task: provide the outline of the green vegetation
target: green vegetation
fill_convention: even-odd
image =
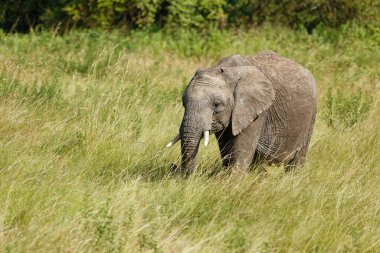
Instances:
[[[180,30],[175,33],[134,31],[126,35],[119,32],[74,31],[59,37],[52,33],[0,34],[0,204],[0,252],[100,251],[105,252],[380,252],[380,139],[380,108],[379,35],[362,27],[344,25],[337,29],[316,29],[311,36],[304,30],[293,31],[269,26],[247,30],[212,30],[203,34]],[[209,148],[200,147],[198,171],[187,180],[170,176],[170,163],[178,163],[180,158],[179,144],[171,149],[163,148],[177,131],[182,117],[181,94],[197,68],[210,66],[222,57],[236,53],[253,54],[266,49],[273,50],[306,66],[315,75],[318,85],[319,111],[306,167],[294,174],[285,174],[282,167],[266,167],[268,172],[226,175],[222,172],[210,177],[210,171],[222,169],[215,138],[211,138]]]
[[[359,90],[350,95],[344,96],[342,92],[338,89],[336,96],[333,95],[331,86],[326,95],[326,103],[325,112],[323,118],[327,122],[328,126],[334,127],[338,125],[342,125],[345,127],[351,127],[355,124],[363,120],[363,118],[367,115],[372,104],[372,98],[363,96],[362,92]]]
[[[207,30],[211,27],[225,28],[229,27],[260,25],[264,23],[278,24],[295,28],[306,28],[309,33],[317,27],[338,27],[351,22],[363,24],[369,29],[377,30],[380,25],[380,2],[370,0],[304,0],[294,1],[260,0],[159,0],[150,1],[128,0],[49,0],[42,1],[38,0],[5,0],[0,7],[0,27],[7,31],[19,31],[26,32],[32,29],[54,28],[54,30],[64,30],[74,27],[99,28],[108,29],[117,27],[125,29],[136,28],[194,28],[202,30]]]

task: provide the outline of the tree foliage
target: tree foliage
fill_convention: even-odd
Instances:
[[[176,27],[206,29],[211,26],[221,28],[236,26],[243,26],[258,25],[267,22],[289,26],[293,28],[304,27],[310,32],[319,25],[330,27],[336,27],[351,21],[356,21],[371,27],[379,27],[380,19],[377,15],[380,11],[380,3],[376,1],[364,0],[312,0],[290,1],[262,0],[143,0],[62,0],[55,1],[48,0],[5,0],[0,7],[0,27],[6,31],[19,31],[23,32],[41,27],[62,27],[107,28],[122,27],[127,29],[134,28],[149,28]]]

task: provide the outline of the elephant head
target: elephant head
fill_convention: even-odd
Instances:
[[[230,123],[232,127],[232,135],[237,135],[247,127],[262,112],[268,109],[274,101],[275,93],[272,83],[260,70],[253,66],[229,66],[225,67],[220,64],[206,70],[202,69],[198,69],[184,92],[182,99],[185,110],[179,133],[166,147],[169,147],[181,139],[182,167],[182,172],[191,173],[195,167],[200,140],[204,137],[204,145],[207,146],[209,139],[209,134],[218,132],[224,130]]]

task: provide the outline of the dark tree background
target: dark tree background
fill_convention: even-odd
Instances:
[[[351,22],[356,22],[368,27],[379,27],[380,2],[368,0],[303,0],[297,1],[285,0],[281,1],[275,0],[157,0],[144,1],[131,0],[0,0],[0,28],[7,32],[27,32],[31,30],[51,28],[59,29],[84,28],[100,28],[105,29],[120,28],[124,29],[147,28],[176,28],[180,27],[204,30],[214,26],[220,29],[235,27],[246,27],[268,23],[284,25],[293,28],[305,28],[310,33],[316,26],[336,27]]]

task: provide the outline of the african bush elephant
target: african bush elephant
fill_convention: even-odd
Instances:
[[[235,55],[222,59],[216,65],[206,69],[198,69],[185,90],[182,98],[185,111],[178,135],[166,146],[169,147],[181,139],[181,146],[182,160],[181,171],[187,174],[194,170],[200,141],[203,136],[205,147],[209,141],[209,134],[214,133],[217,139],[224,166],[238,167],[244,170],[254,164],[266,161],[269,164],[285,164],[285,170],[304,163],[315,121],[317,109],[316,84],[314,77],[307,69],[293,61],[272,52],[265,51],[253,56],[245,56]]]

